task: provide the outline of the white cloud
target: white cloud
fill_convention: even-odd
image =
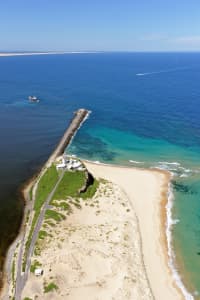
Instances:
[[[200,35],[198,36],[188,36],[178,37],[173,40],[176,44],[187,46],[198,47],[200,47]]]
[[[200,35],[176,36],[164,34],[149,33],[137,39],[142,43],[143,46],[150,47],[150,46],[155,48],[156,49],[175,50],[180,51],[178,50],[191,51],[199,51],[200,49]]]

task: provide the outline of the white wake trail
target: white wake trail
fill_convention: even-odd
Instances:
[[[179,71],[189,69],[185,67],[183,68],[176,68],[163,70],[150,72],[140,73],[136,73],[136,76],[146,76],[155,74],[166,73]]]

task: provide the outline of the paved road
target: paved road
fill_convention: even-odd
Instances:
[[[16,294],[15,298],[16,300],[20,299],[21,293],[27,279],[31,261],[31,258],[37,238],[39,229],[40,229],[44,216],[46,210],[56,188],[63,176],[64,172],[61,175],[61,177],[47,199],[43,207],[34,231],[33,235],[33,239],[28,253],[28,257],[26,269],[24,274],[21,273],[22,262],[24,245],[25,239],[24,241],[25,232],[21,233],[16,240],[15,246],[19,240],[20,242],[20,247],[19,251],[17,267],[16,290]],[[71,140],[81,125],[89,114],[89,112],[85,109],[79,109],[76,113],[69,126],[65,132],[63,136],[58,145],[50,157],[45,165],[46,167],[50,166],[57,156],[63,153],[64,150]],[[15,250],[14,244],[12,245],[8,253],[8,257],[6,266],[6,270],[8,286],[12,281],[12,273],[11,271],[12,267],[11,265]],[[33,201],[27,201],[29,208],[31,212],[33,208],[34,198]],[[8,300],[9,298],[8,293],[6,293],[2,300]]]
[[[16,289],[15,287],[15,300],[21,300],[21,294],[27,280],[31,264],[31,259],[37,239],[39,231],[43,222],[44,217],[45,213],[49,206],[49,204],[57,187],[62,179],[64,175],[65,171],[63,171],[60,176],[59,179],[51,192],[48,196],[42,208],[35,227],[33,233],[31,242],[30,246],[28,250],[27,257],[25,272],[23,274],[21,273],[23,258],[23,254],[24,236],[23,238],[20,251],[19,252],[19,256],[17,266]]]
[[[2,297],[2,300],[8,300],[10,299],[9,294],[9,288],[12,283],[13,279],[12,278],[12,265],[14,257],[14,252],[15,254],[17,244],[19,243],[20,245],[18,257],[22,256],[23,252],[24,237],[25,233],[24,230],[20,230],[20,233],[17,238],[11,246],[8,252],[6,260],[5,268],[5,272],[7,275],[5,286],[5,290]],[[30,197],[29,192],[26,196],[27,200],[27,203],[25,209],[25,215],[27,215],[27,212],[32,210],[33,205],[33,201],[30,201]],[[21,225],[24,226],[24,224]]]

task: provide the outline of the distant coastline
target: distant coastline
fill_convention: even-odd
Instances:
[[[55,55],[72,54],[76,54],[93,53],[99,53],[95,51],[68,51],[58,52],[54,51],[56,52],[0,52],[0,57],[11,56],[22,56],[39,55]]]

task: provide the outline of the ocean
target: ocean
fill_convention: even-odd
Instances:
[[[168,223],[172,236],[172,257],[173,267],[182,275],[177,278],[179,284],[184,283],[184,290],[186,298],[200,299],[200,156],[200,90],[199,86],[200,78],[200,53],[83,53],[76,54],[0,57],[0,137],[1,141],[0,154],[1,175],[0,188],[0,248],[1,268],[4,260],[7,248],[18,232],[23,213],[23,200],[19,192],[20,187],[39,169],[48,157],[63,133],[76,109],[83,107],[92,111],[91,115],[78,132],[67,151],[87,159],[114,164],[142,167],[167,169],[175,175],[171,187],[173,194],[169,203],[172,207],[172,215],[168,219]],[[30,104],[27,99],[29,95],[35,95],[40,98],[40,102],[36,104]]]

